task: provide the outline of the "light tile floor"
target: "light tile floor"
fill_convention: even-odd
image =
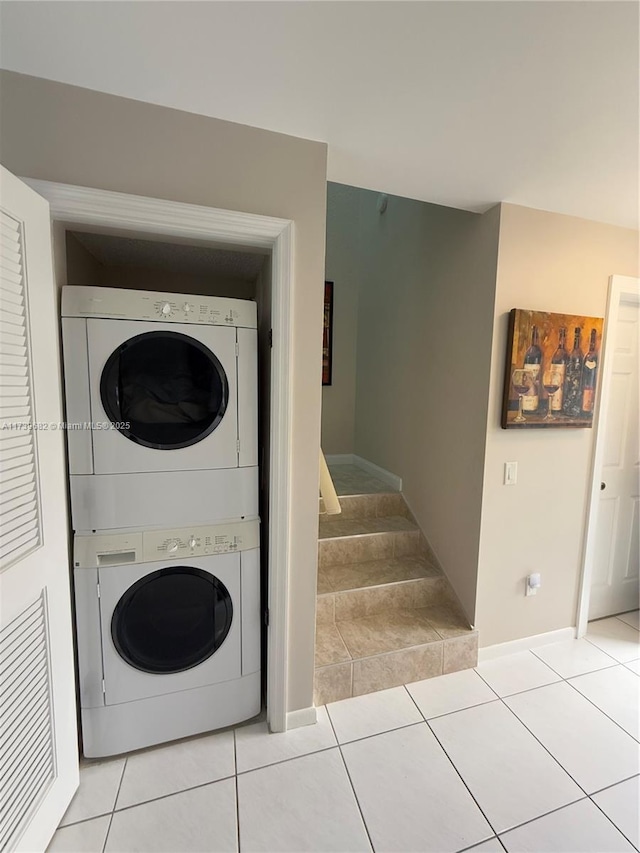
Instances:
[[[561,643],[482,663],[477,668],[319,707],[317,725],[271,736],[262,722],[82,766],[80,788],[49,848],[53,853],[102,853],[226,851],[292,851],[438,852],[472,850],[484,853],[607,853],[640,849],[640,748],[639,744],[640,642],[637,613],[591,623],[586,639]]]

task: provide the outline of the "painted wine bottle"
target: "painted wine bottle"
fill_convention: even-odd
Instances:
[[[554,382],[558,387],[558,391],[553,396],[551,406],[552,411],[562,411],[564,383],[567,365],[569,361],[569,354],[566,348],[566,328],[562,327],[559,331],[559,339],[558,346],[551,359],[551,369]]]
[[[574,418],[579,417],[581,413],[582,395],[582,375],[584,359],[583,353],[580,347],[581,329],[577,326],[574,331],[574,344],[573,349],[570,354],[565,373],[565,380],[563,390],[563,397],[562,410],[565,415]]]
[[[582,383],[582,394],[581,409],[583,414],[589,416],[593,414],[598,366],[598,355],[596,351],[596,329],[591,330],[589,349],[585,357],[583,368]]]
[[[541,367],[542,357],[542,353],[539,343],[539,334],[537,326],[532,326],[531,344],[525,353],[524,362],[524,367],[531,375],[533,379],[532,386],[527,394],[524,395],[522,406],[524,412],[537,412],[539,405],[539,385],[540,379],[539,375]]]

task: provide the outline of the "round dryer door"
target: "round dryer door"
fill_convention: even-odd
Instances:
[[[223,583],[209,573],[199,569],[181,566],[173,566],[146,575],[134,584],[123,594],[114,610],[111,622],[111,635],[117,651],[125,661],[137,669],[151,673],[177,673],[194,667],[206,660],[223,644],[231,626],[234,611],[230,595]]]
[[[102,373],[100,387],[101,398],[106,414],[122,435],[141,445],[162,450],[184,448],[199,442],[213,431],[223,418],[228,403],[228,381],[220,361],[204,344],[184,334],[168,331],[157,331],[135,336],[118,347],[108,359]]]

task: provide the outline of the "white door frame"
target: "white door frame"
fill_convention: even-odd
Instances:
[[[285,731],[287,726],[288,609],[291,531],[292,381],[292,362],[291,355],[294,252],[293,221],[165,200],[23,178],[26,183],[49,201],[52,219],[70,223],[174,237],[192,238],[230,245],[269,249],[272,254],[272,368],[270,412],[271,430],[269,502],[270,506],[268,602],[269,618],[267,662],[267,715],[271,731]]]
[[[597,530],[597,517],[599,509],[601,471],[604,453],[604,444],[607,414],[610,395],[616,327],[619,309],[622,299],[640,303],[640,279],[628,276],[614,275],[609,278],[609,288],[606,312],[605,327],[601,350],[601,380],[600,399],[594,419],[595,438],[587,516],[587,523],[576,625],[576,636],[579,638],[585,635],[587,629],[590,594],[593,576]]]

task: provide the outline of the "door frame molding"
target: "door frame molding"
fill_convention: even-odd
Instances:
[[[272,732],[284,731],[287,727],[288,643],[288,611],[291,534],[292,400],[292,347],[294,252],[294,223],[290,220],[148,197],[25,178],[20,178],[49,201],[52,221],[173,237],[196,239],[229,246],[270,249],[272,260],[272,326],[270,422],[271,426],[269,503],[270,507],[268,600],[269,616],[267,662],[267,716]]]
[[[593,423],[595,435],[588,500],[586,532],[576,622],[576,638],[583,637],[587,630],[590,595],[594,569],[600,489],[600,474],[604,453],[604,444],[607,414],[610,396],[616,326],[620,304],[623,298],[640,303],[640,279],[628,276],[612,275],[609,279],[609,286],[603,338],[601,349],[601,382],[600,397]]]

